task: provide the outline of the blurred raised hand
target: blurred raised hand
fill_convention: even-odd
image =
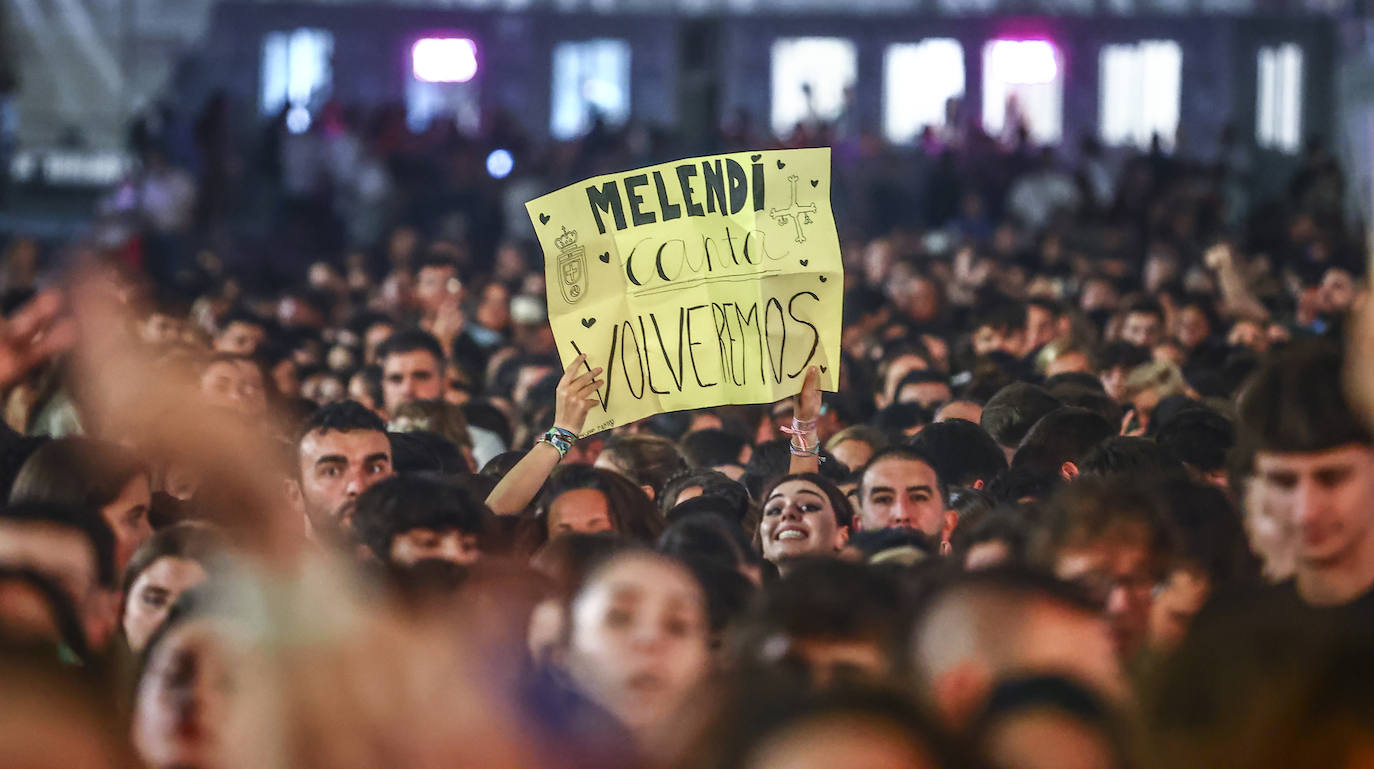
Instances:
[[[18,383],[29,371],[71,348],[76,340],[76,328],[71,318],[64,313],[62,298],[57,292],[45,290],[10,316],[0,321],[0,390],[6,390]]]

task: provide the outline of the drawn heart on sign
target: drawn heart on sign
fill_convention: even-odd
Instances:
[[[776,163],[778,169],[781,170],[785,167],[785,163],[783,161],[779,160]]]
[[[583,318],[581,322],[584,328],[591,328],[596,322],[596,318]]]
[[[752,162],[756,162],[761,158],[761,154],[753,154],[755,155],[751,155],[751,160]]]
[[[818,187],[819,181],[820,180],[812,179],[814,180],[810,180],[811,186],[814,188]]]
[[[610,256],[609,252],[604,252],[598,256],[602,263],[608,264],[610,260]]]
[[[810,260],[802,259],[801,258],[800,263],[802,267],[808,266]]]
[[[821,373],[827,373],[829,368],[825,365],[820,365],[819,369]]]
[[[551,217],[546,214],[542,213],[538,216],[542,224],[547,224],[550,220]]]
[[[819,275],[820,282],[824,283],[827,282],[827,277],[823,275],[821,275],[820,277]]]

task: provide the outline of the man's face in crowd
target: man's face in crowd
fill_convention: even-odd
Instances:
[[[939,538],[944,526],[945,506],[941,498],[936,473],[928,464],[918,460],[892,457],[867,468],[861,483],[861,505],[859,517],[860,529],[869,530],[904,527],[916,529],[933,538]]]
[[[1147,312],[1129,312],[1126,317],[1122,327],[1121,336],[1123,340],[1142,347],[1153,348],[1159,341],[1163,332],[1161,319],[1153,313]]]
[[[308,518],[317,526],[339,523],[346,515],[351,504],[369,487],[393,475],[390,444],[385,433],[373,430],[329,431],[315,430],[303,436],[299,448],[300,487]]]
[[[909,354],[899,356],[891,361],[887,369],[883,392],[889,401],[895,397],[895,389],[902,379],[909,373],[919,370],[926,370],[930,367],[925,360],[918,355]]]
[[[257,366],[245,361],[224,360],[213,363],[201,375],[201,392],[209,403],[229,409],[250,417],[261,416],[267,409],[265,387],[261,371]]]
[[[864,466],[872,456],[874,452],[872,445],[865,441],[854,439],[845,440],[831,448],[830,452],[835,459],[847,467],[855,470]]]
[[[1283,453],[1261,452],[1256,456],[1253,483],[1270,511],[1296,533],[1296,563],[1299,574],[1349,568],[1374,553],[1374,509],[1369,506],[1374,496],[1374,448],[1352,444],[1323,452],[1305,453]]]
[[[481,556],[477,536],[457,529],[436,530],[427,528],[416,528],[398,534],[392,540],[389,556],[392,563],[404,566],[412,565],[422,560],[443,560],[462,565],[474,564]]]
[[[1152,569],[1151,554],[1142,531],[1139,536],[1123,536],[1089,541],[1079,546],[1062,549],[1055,558],[1054,572],[1059,579],[1080,584],[1103,603],[1117,650],[1123,660],[1133,656],[1147,637],[1154,592],[1158,580]]]
[[[214,348],[216,352],[238,355],[253,355],[266,338],[265,329],[261,326],[250,324],[240,321],[236,321],[229,324],[214,341]]]
[[[435,313],[445,300],[459,295],[461,288],[456,269],[449,266],[426,266],[418,272],[415,294],[421,310],[426,316]]]
[[[975,330],[972,340],[974,352],[978,355],[984,355],[997,351],[1001,351],[1013,355],[1020,356],[1025,337],[1024,330],[1003,327],[999,328],[989,325],[982,325]]]
[[[1099,374],[1099,378],[1107,395],[1120,403],[1125,403],[1127,392],[1126,384],[1131,370],[1124,366],[1115,366]]]
[[[1190,349],[1196,347],[1207,339],[1211,333],[1211,324],[1206,314],[1199,308],[1195,306],[1187,306],[1180,312],[1179,317],[1178,339],[1185,348]]]
[[[418,400],[440,399],[444,389],[440,364],[430,352],[423,350],[415,350],[410,352],[394,353],[388,356],[383,363],[383,389],[385,405],[388,412],[393,412],[402,404]]]

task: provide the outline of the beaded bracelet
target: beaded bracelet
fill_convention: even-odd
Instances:
[[[571,431],[554,426],[538,438],[537,442],[546,443],[554,447],[560,453],[560,459],[565,456],[577,439],[577,435]]]
[[[789,452],[795,456],[814,456],[819,458],[820,447],[819,443],[809,446],[805,437],[816,429],[818,420],[800,420],[794,417],[792,421],[792,426],[779,428],[784,433],[792,436],[792,440],[789,444]]]

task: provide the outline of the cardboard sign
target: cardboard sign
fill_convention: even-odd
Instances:
[[[545,256],[549,318],[564,366],[585,352],[589,368],[602,367],[604,381],[583,433],[591,434],[662,412],[730,404],[774,402],[797,393],[808,366],[819,366],[822,389],[833,390],[839,374],[843,278],[842,260],[830,203],[830,150],[826,148],[737,153],[689,159],[586,180],[526,203]]]

